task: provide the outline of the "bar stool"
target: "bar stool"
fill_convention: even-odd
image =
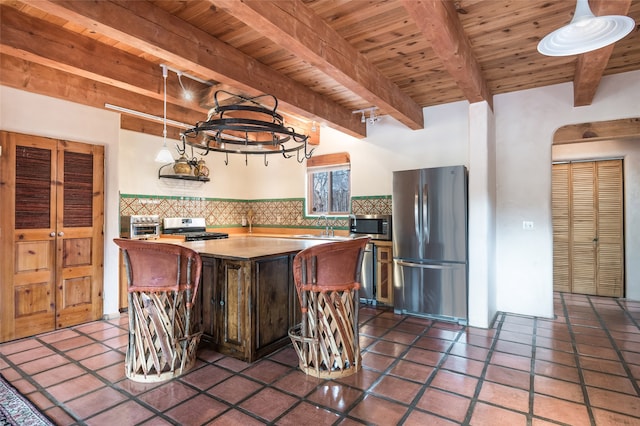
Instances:
[[[123,239],[114,239],[115,243],[121,248],[126,268],[128,284],[129,338],[125,361],[126,376],[130,379],[139,382],[160,382],[179,376],[192,368],[196,360],[196,353],[202,332],[198,330],[198,323],[193,313],[202,270],[202,262],[198,253],[188,248],[173,244]]]
[[[360,279],[362,262],[365,248],[370,238],[359,238],[352,240],[327,243],[305,249],[295,256],[293,264],[293,273],[302,313],[302,322],[289,329],[289,336],[298,355],[300,369],[309,375],[321,378],[336,378],[350,375],[360,370],[361,364],[361,357],[359,344],[358,317]]]

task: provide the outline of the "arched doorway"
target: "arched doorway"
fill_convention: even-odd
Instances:
[[[628,258],[640,255],[640,244],[636,244],[633,228],[637,234],[640,224],[640,217],[633,212],[637,197],[629,197],[638,190],[633,178],[640,174],[640,118],[618,120],[565,126],[556,130],[552,150],[553,169],[552,182],[552,204],[554,239],[554,291],[561,291],[619,297],[628,296],[629,291],[640,294],[640,289],[626,288],[640,273],[640,268],[634,267]]]

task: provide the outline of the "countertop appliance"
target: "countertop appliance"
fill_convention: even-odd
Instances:
[[[121,216],[120,221],[120,238],[137,239],[155,239],[160,237],[160,220],[158,215],[127,215],[125,216]]]
[[[163,230],[164,234],[183,235],[186,241],[196,241],[228,238],[228,233],[211,232],[207,232],[205,218],[199,217],[190,218],[188,217],[169,217],[163,219]]]
[[[350,215],[349,220],[350,237],[354,238],[367,236],[374,240],[390,241],[392,234],[392,215]],[[366,245],[362,264],[361,285],[359,293],[360,300],[365,303],[373,304],[377,304],[376,296],[376,289],[377,257],[376,248],[373,241]]]
[[[393,230],[394,273],[394,310],[405,313],[410,313],[463,323],[468,321],[468,305],[467,174],[465,166],[453,166],[393,172],[392,212],[394,217]]]
[[[370,241],[365,247],[362,264],[361,279],[359,294],[360,301],[366,303],[375,305],[377,303],[375,298],[376,268],[376,246]]]
[[[354,238],[368,236],[374,240],[385,240],[390,241],[392,236],[392,215],[350,215],[349,222],[350,236]]]

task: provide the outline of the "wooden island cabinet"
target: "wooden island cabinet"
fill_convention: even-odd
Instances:
[[[200,307],[203,335],[203,342],[219,352],[248,362],[252,362],[289,343],[288,329],[300,321],[300,311],[292,271],[293,259],[296,253],[308,247],[328,242],[323,240],[250,237],[224,239],[183,243],[202,254],[203,268],[200,296]]]

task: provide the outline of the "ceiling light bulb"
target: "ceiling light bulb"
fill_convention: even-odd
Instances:
[[[179,83],[183,91],[183,98],[188,101],[191,101],[193,96],[191,92],[185,87],[183,83],[182,78],[183,73],[180,71],[176,71],[176,73],[178,77]]]
[[[634,20],[628,16],[612,15],[595,17],[588,6],[588,0],[577,0],[575,13],[573,18],[569,24],[550,33],[539,42],[537,48],[540,53],[549,56],[569,56],[593,51],[614,43],[629,34],[635,26]]]
[[[155,159],[155,162],[164,163],[170,163],[174,162],[174,158],[169,150],[165,145],[158,153]]]

